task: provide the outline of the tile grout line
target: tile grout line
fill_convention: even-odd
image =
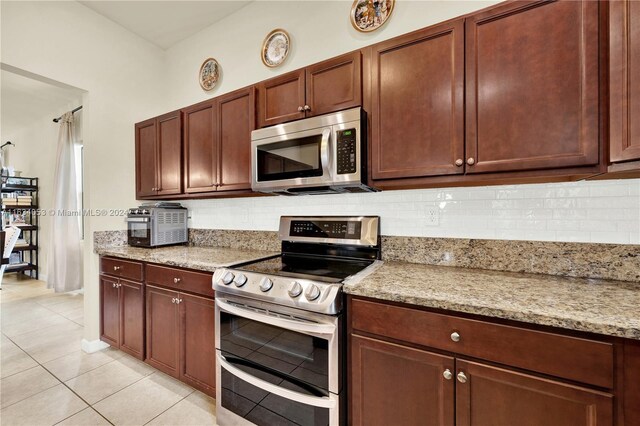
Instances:
[[[143,426],[148,424],[175,406],[179,403],[181,402],[191,395],[197,391],[193,388],[192,387],[193,390],[188,394],[184,397],[180,399],[180,400],[173,404],[165,410],[155,416],[143,425]]]

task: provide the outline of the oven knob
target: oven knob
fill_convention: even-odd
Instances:
[[[243,274],[238,274],[235,278],[234,280],[236,287],[241,287],[245,285],[247,281],[247,277]]]
[[[135,214],[139,214],[140,212],[139,208],[138,210],[137,208],[135,211]]]
[[[268,292],[273,286],[273,281],[268,278],[265,277],[261,280],[260,285],[260,290],[263,292]]]
[[[313,284],[311,284],[307,289],[305,292],[305,296],[307,300],[312,301],[316,299],[320,296],[321,292],[317,285]]]
[[[292,282],[288,290],[288,293],[290,297],[295,298],[299,296],[302,292],[302,287],[299,282],[293,281],[295,282]]]
[[[149,214],[149,211],[145,209],[144,209],[140,212],[144,215]]]
[[[229,285],[233,282],[234,278],[234,274],[230,272],[228,272],[222,277],[222,281],[225,285]]]

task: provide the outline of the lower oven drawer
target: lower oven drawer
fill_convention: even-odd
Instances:
[[[309,426],[331,426],[343,424],[339,419],[339,396],[329,393],[325,396],[312,395],[309,391],[287,380],[257,369],[253,370],[245,368],[241,370],[218,353],[217,363],[219,380],[217,401],[218,407],[216,413],[218,423],[222,426],[243,424],[245,421],[260,426],[269,426],[277,424],[293,424]]]

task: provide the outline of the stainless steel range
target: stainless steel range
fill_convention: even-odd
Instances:
[[[213,286],[216,291],[216,348],[217,356],[216,417],[219,425],[255,424],[260,425],[286,424],[309,425],[340,425],[346,423],[345,358],[342,285],[344,281],[365,274],[380,262],[379,217],[281,217],[279,234],[282,244],[282,253],[276,256],[216,271],[213,277]]]

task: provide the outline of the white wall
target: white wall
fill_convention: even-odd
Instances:
[[[277,231],[279,215],[381,215],[381,230],[383,235],[465,238],[640,244],[640,180],[626,180],[487,187],[388,191],[379,193],[326,195],[289,197],[268,197],[238,199],[190,201],[184,203],[190,210],[190,227],[197,228],[265,230]],[[438,225],[431,225],[427,217],[434,208],[439,218]]]
[[[88,91],[83,99],[85,158],[85,173],[86,207],[93,209],[125,209],[135,204],[134,177],[134,123],[168,110],[164,101],[165,73],[164,51],[134,35],[123,28],[76,2],[1,2],[1,63]],[[99,337],[98,306],[98,272],[97,257],[92,252],[92,243],[85,246],[85,338],[93,340]],[[124,229],[123,217],[88,217],[86,232],[91,236],[94,230]]]
[[[384,26],[372,33],[360,33],[353,28],[349,20],[352,0],[330,1],[256,1],[235,13],[176,45],[167,51],[168,88],[167,93],[171,108],[175,109],[222,94],[295,69],[390,38],[471,12],[498,2],[494,1],[397,1],[392,16]],[[260,58],[261,47],[265,36],[274,28],[282,28],[288,31],[292,40],[292,49],[285,63],[272,70],[263,65]],[[203,60],[209,57],[216,58],[222,69],[222,77],[216,88],[210,92],[203,91],[197,83],[198,72]]]

